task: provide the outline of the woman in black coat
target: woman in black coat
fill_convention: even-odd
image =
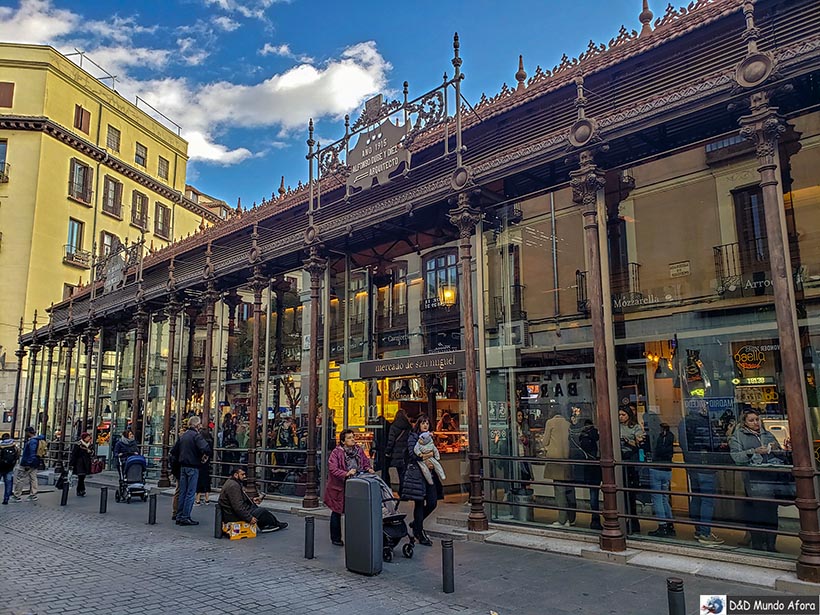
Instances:
[[[412,429],[412,426],[408,418],[404,409],[400,408],[395,416],[393,421],[389,429],[387,441],[385,447],[385,461],[388,465],[396,468],[399,480],[399,493],[403,493],[403,484],[405,472],[405,462],[408,437]]]
[[[77,496],[82,497],[86,496],[85,481],[85,476],[91,473],[91,466],[93,451],[91,444],[91,435],[86,432],[83,432],[78,442],[73,445],[69,465],[73,473],[78,477],[77,492]]]
[[[211,488],[211,458],[205,457],[200,465],[196,489],[195,504],[199,506],[202,502],[207,505],[209,502],[209,495]],[[200,430],[200,433],[208,445],[209,450],[213,451],[214,441],[209,429],[207,427]]]
[[[430,452],[422,456],[417,456],[414,451],[415,446],[419,439],[419,434],[430,430],[430,423],[427,415],[421,415],[417,420],[414,428],[409,433],[407,441],[407,466],[405,472],[403,484],[402,499],[414,501],[414,519],[410,526],[416,539],[421,545],[432,546],[432,542],[423,530],[423,521],[437,508],[437,501],[443,498],[443,487],[436,473],[431,471],[433,481],[432,485],[426,481],[417,462],[423,461],[434,454]]]

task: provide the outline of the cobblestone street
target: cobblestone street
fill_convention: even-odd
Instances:
[[[194,517],[202,522],[199,527],[177,528],[170,520],[170,497],[158,497],[157,525],[147,526],[148,503],[115,504],[110,490],[107,515],[98,514],[99,489],[90,489],[87,499],[70,498],[68,507],[60,508],[58,492],[41,493],[38,503],[9,504],[0,511],[3,561],[18,563],[2,571],[2,612],[17,615],[89,613],[197,614],[236,613],[354,613],[362,615],[465,613],[510,615],[532,613],[605,615],[666,614],[665,573],[631,567],[471,542],[455,542],[456,593],[448,595],[441,593],[440,548],[437,540],[433,548],[417,547],[415,557],[409,561],[398,555],[378,577],[366,578],[345,571],[343,550],[329,545],[327,520],[316,520],[316,560],[303,560],[304,519],[280,514],[291,525],[286,530],[242,542],[212,539],[213,505],[194,508]],[[696,614],[699,593],[771,594],[761,589],[685,576],[688,612]]]

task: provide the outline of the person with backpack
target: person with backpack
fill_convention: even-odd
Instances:
[[[47,454],[47,447],[44,435],[36,435],[35,429],[30,426],[24,430],[27,440],[23,448],[23,452],[14,482],[12,501],[18,503],[22,501],[21,496],[24,485],[28,485],[30,491],[29,500],[34,501],[38,500],[37,492],[38,488],[37,473],[41,462]]]
[[[4,482],[4,496],[2,502],[3,505],[7,505],[11,496],[14,482],[13,480],[14,468],[19,457],[19,451],[13,439],[11,439],[9,433],[4,433],[0,442],[0,477]]]

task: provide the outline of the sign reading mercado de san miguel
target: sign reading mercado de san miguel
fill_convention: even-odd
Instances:
[[[391,175],[403,166],[408,169],[410,162],[410,154],[402,142],[407,133],[406,127],[403,127],[387,118],[377,123],[373,123],[360,133],[357,143],[347,156],[347,163],[351,170],[346,182],[349,188],[366,190],[375,184],[382,185],[388,182]],[[382,106],[382,96],[378,95],[365,103],[365,117],[377,117]]]

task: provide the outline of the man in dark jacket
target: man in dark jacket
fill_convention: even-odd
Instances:
[[[188,419],[188,430],[178,438],[171,451],[171,456],[180,465],[180,506],[177,513],[176,524],[186,526],[200,523],[191,519],[191,512],[193,507],[198,478],[199,468],[211,454],[211,449],[200,433],[201,420],[199,416],[193,416]]]
[[[689,464],[721,464],[725,456],[715,451],[715,439],[710,420],[708,403],[701,399],[686,400],[689,412],[679,425],[679,440],[685,462]],[[695,527],[695,539],[702,545],[712,547],[722,545],[724,541],[712,533],[711,526],[715,505],[715,498],[692,496],[689,501],[689,517],[700,522]],[[690,489],[693,493],[715,494],[717,490],[716,470],[687,469]]]
[[[36,435],[36,430],[30,426],[26,428],[25,433],[27,440],[24,446],[14,483],[12,502],[22,502],[21,496],[23,488],[28,487],[30,491],[29,500],[34,501],[38,499],[37,493],[38,487],[37,473],[41,458],[38,454],[39,443],[44,440],[44,435]]]
[[[391,465],[397,469],[399,480],[399,493],[402,493],[402,488],[406,466],[406,454],[408,437],[412,427],[404,409],[400,407],[390,427],[387,442],[385,448],[385,459],[388,469]]]
[[[4,482],[4,496],[2,502],[3,505],[7,505],[11,496],[13,488],[13,480],[14,468],[19,457],[19,451],[14,440],[10,437],[9,433],[4,433],[0,439],[0,477]]]
[[[286,528],[288,524],[284,522],[279,522],[272,512],[260,507],[261,497],[251,499],[244,490],[243,485],[246,478],[246,472],[244,468],[239,467],[232,469],[232,473],[223,486],[217,503],[221,509],[223,522],[235,522],[242,521],[252,524],[257,524],[259,531],[263,533],[272,532]]]

